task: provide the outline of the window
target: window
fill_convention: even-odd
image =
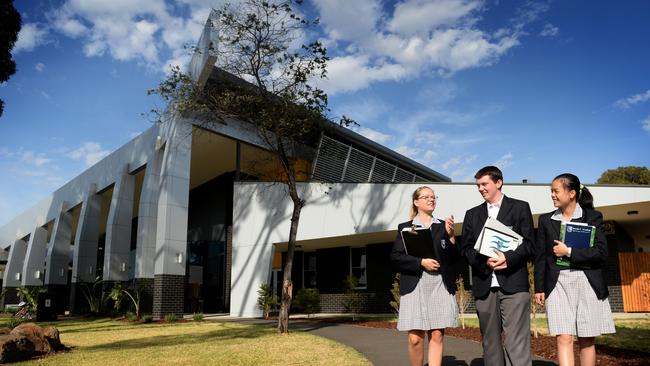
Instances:
[[[303,276],[304,280],[304,288],[316,288],[317,284],[316,257],[316,252],[305,252],[303,258],[304,264],[303,269],[304,267],[304,272]]]
[[[351,256],[350,254],[351,262],[351,270],[350,274],[354,276],[358,279],[358,289],[365,289],[367,286],[366,263],[366,247],[360,248],[351,248]]]

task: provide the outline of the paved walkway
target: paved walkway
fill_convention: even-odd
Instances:
[[[406,338],[405,333],[389,329],[381,329],[345,324],[306,321],[291,319],[290,324],[290,330],[299,330],[308,332],[340,342],[353,348],[360,352],[374,365],[380,366],[407,365],[408,361]],[[482,351],[481,345],[477,342],[454,337],[446,336],[444,343],[445,347],[443,359],[443,366],[483,366]],[[245,323],[276,325],[278,321],[266,321],[258,319],[243,320],[244,319],[232,319],[227,320]],[[552,366],[557,364],[546,360],[535,359],[532,366]]]

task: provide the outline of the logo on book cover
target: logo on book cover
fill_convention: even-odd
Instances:
[[[492,240],[490,243],[490,248],[496,250],[500,252],[504,252],[508,248],[508,244],[509,244],[511,240],[506,239],[496,235],[494,235]]]
[[[571,226],[566,226],[566,229],[568,233],[574,232],[573,231],[574,228]]]

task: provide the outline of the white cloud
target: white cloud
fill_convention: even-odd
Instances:
[[[642,121],[643,125],[643,129],[647,132],[650,133],[650,116],[649,116],[644,120]]]
[[[400,146],[394,149],[398,153],[410,158],[414,160],[418,160],[418,155],[420,152],[420,150],[414,147],[411,146],[407,146],[403,145],[405,146]]]
[[[45,65],[43,63],[39,62],[35,65],[35,70],[37,70],[39,72],[43,72],[45,68]]]
[[[554,37],[558,35],[559,33],[559,28],[549,23],[548,23],[543,26],[543,27],[540,33],[540,36],[545,37]]]
[[[51,159],[47,158],[45,154],[41,153],[35,153],[32,151],[23,151],[18,153],[18,157],[22,162],[39,167],[51,162]]]
[[[41,28],[37,24],[33,23],[28,23],[22,25],[21,29],[18,35],[18,38],[15,44],[13,51],[16,54],[23,51],[31,51],[38,46],[45,43],[46,39],[47,31]]]
[[[494,161],[493,165],[498,167],[502,170],[503,170],[513,164],[513,155],[512,153],[508,153],[500,157],[495,163]]]
[[[461,157],[453,157],[441,164],[441,168],[444,170],[447,170],[452,167],[459,165],[461,162]]]
[[[627,109],[631,107],[636,104],[642,103],[650,100],[650,88],[646,92],[633,95],[629,97],[617,100],[614,104],[615,106],[621,109]]]
[[[51,100],[51,96],[47,93],[46,92],[41,90],[40,93],[45,99],[50,100]]]
[[[84,142],[81,147],[68,153],[67,156],[74,160],[79,160],[83,159],[87,167],[88,166],[92,166],[110,153],[111,152],[107,150],[103,150],[100,144],[95,142]]]
[[[509,27],[504,27],[493,33],[479,29],[477,25],[483,10],[483,1],[475,0],[407,0],[397,4],[392,13],[384,13],[378,0],[370,0],[349,2],[342,0],[322,0],[315,3],[328,38],[323,42],[337,46],[343,51],[331,60],[328,67],[329,73],[324,88],[328,93],[349,92],[367,88],[371,83],[392,80],[405,80],[426,73],[449,75],[462,70],[491,65],[512,48],[518,45],[525,25],[537,19],[542,12],[547,10],[549,6],[524,5]]]
[[[359,127],[361,128],[355,128],[354,131],[369,139],[380,144],[383,144],[387,142],[391,136],[372,129],[363,127]]]

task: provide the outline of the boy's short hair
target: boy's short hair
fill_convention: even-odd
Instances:
[[[491,179],[495,184],[498,180],[503,180],[503,174],[501,170],[497,167],[495,166],[486,166],[477,171],[477,172],[474,177],[475,179],[479,179],[487,174]]]

